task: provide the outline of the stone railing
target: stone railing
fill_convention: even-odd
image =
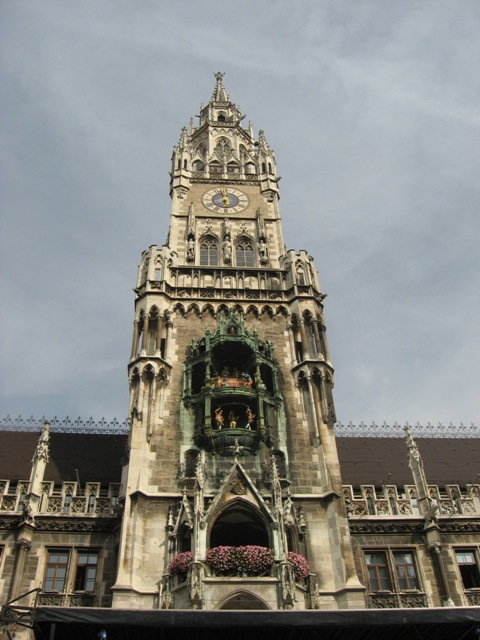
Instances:
[[[421,515],[418,503],[416,490],[413,485],[406,485],[402,489],[393,485],[386,485],[379,489],[372,485],[362,485],[355,491],[351,485],[347,485],[342,488],[347,513],[349,517],[382,516],[400,516],[413,517]],[[428,485],[431,498],[430,509],[436,501],[438,507],[437,516],[466,515],[480,515],[480,484],[469,484],[463,492],[458,485],[447,485],[442,489],[435,485]]]
[[[368,599],[368,607],[371,608],[381,609],[402,608],[424,608],[428,607],[428,603],[426,595],[422,593],[397,593],[390,592],[386,593],[381,593],[369,594]]]
[[[38,508],[38,514],[98,515],[114,515],[116,508],[120,491],[120,484],[114,483],[109,485],[108,489],[102,489],[100,483],[87,483],[81,490],[76,482],[65,482],[60,486],[55,486],[53,482],[42,482],[42,496]],[[0,480],[0,512],[22,512],[25,508],[25,501],[29,485],[28,481],[13,482],[6,480]]]
[[[97,606],[97,597],[95,593],[68,593],[46,592],[40,592],[37,597],[37,606],[58,606],[81,607],[93,607]]]
[[[468,606],[480,606],[480,589],[472,589],[472,590],[465,592],[465,596],[466,602]]]

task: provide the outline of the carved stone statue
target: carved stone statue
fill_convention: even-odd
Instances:
[[[187,250],[186,255],[187,261],[194,261],[195,257],[195,243],[193,239],[194,238],[189,238],[187,242]]]
[[[230,240],[226,239],[225,239],[222,246],[223,251],[223,255],[224,261],[228,263],[231,262],[232,252],[232,246]]]
[[[260,261],[262,263],[263,263],[267,262],[268,258],[268,250],[267,245],[264,239],[259,240],[258,249]]]

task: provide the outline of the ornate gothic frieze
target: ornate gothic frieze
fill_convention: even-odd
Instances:
[[[99,532],[110,532],[118,526],[118,518],[114,514],[113,516],[100,518],[96,517],[92,517],[88,519],[80,519],[79,517],[61,518],[37,516],[35,523],[37,531],[67,532],[72,533],[77,533],[86,532],[90,533]]]
[[[349,519],[349,527],[351,534],[355,535],[372,534],[411,534],[424,532],[424,520],[418,521],[380,521],[372,519],[367,521],[365,520],[359,521],[357,520]]]

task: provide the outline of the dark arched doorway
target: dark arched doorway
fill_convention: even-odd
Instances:
[[[217,518],[212,527],[210,534],[210,548],[221,546],[232,546],[255,545],[265,547],[269,547],[269,536],[262,518],[259,513],[246,504],[235,502],[232,506],[224,510]]]

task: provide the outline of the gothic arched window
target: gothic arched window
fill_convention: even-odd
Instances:
[[[213,237],[208,236],[201,241],[200,248],[200,266],[218,266],[218,247],[217,243]]]
[[[248,239],[244,238],[237,243],[236,248],[236,267],[254,267],[254,252],[253,247],[251,243]]]

